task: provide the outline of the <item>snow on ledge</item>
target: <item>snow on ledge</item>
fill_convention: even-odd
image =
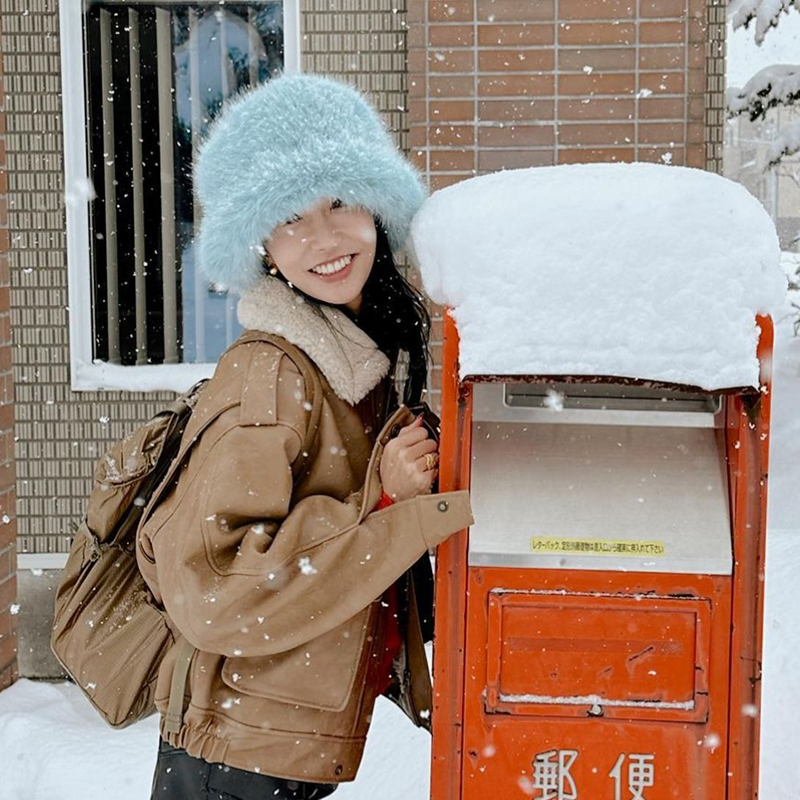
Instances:
[[[768,313],[784,299],[787,282],[780,268],[779,241],[772,221],[758,201],[742,186],[710,172],[676,166],[603,163],[509,170],[472,178],[437,191],[425,203],[412,221],[408,252],[420,269],[425,290],[435,302],[450,306],[460,335],[460,375],[601,375],[656,380],[714,389],[759,385],[756,313]]]
[[[556,696],[529,694],[508,694],[498,693],[499,701],[510,703],[548,704],[557,705],[587,705],[603,707],[630,707],[693,710],[695,706],[694,700],[684,701],[653,701],[632,699],[628,700],[608,699],[595,694],[583,696]]]
[[[97,360],[93,363],[78,362],[73,365],[72,391],[111,391],[144,392],[166,391],[185,392],[201,379],[211,377],[216,367],[216,363],[122,366]]]

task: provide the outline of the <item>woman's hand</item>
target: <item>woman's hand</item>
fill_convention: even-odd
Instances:
[[[386,444],[381,459],[379,471],[384,491],[394,500],[399,502],[423,494],[429,494],[438,472],[436,465],[430,466],[431,458],[425,458],[433,454],[438,464],[438,443],[429,437],[428,431],[422,426],[422,419],[420,415],[410,424],[402,428],[397,436]]]

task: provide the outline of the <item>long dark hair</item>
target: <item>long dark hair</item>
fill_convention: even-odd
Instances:
[[[402,351],[407,354],[407,370],[401,394],[403,403],[412,407],[420,402],[427,382],[431,320],[422,296],[403,276],[397,269],[384,225],[378,216],[374,216],[377,236],[373,267],[363,289],[361,310],[357,316],[345,306],[333,306],[310,296],[292,284],[292,287],[324,319],[320,306],[330,305],[346,315],[373,340],[390,361],[392,375],[396,371]],[[271,275],[269,260],[266,255],[263,268]],[[278,272],[276,277],[285,278]]]

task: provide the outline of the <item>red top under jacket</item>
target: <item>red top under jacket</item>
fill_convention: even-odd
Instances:
[[[378,673],[379,677],[378,693],[382,694],[390,684],[392,677],[392,664],[393,660],[402,647],[402,635],[400,629],[398,617],[399,607],[397,591],[397,584],[393,583],[386,592],[384,599],[388,604],[386,611],[387,623],[384,653]],[[384,492],[375,510],[377,511],[393,504],[392,498]]]

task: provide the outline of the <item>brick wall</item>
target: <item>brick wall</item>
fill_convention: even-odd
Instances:
[[[708,10],[706,0],[408,0],[409,156],[428,176],[431,191],[475,175],[506,169],[595,161],[652,161],[703,168],[707,166],[707,74]],[[440,360],[441,323],[437,318],[432,339],[435,363]],[[435,369],[431,399],[437,404],[438,376]]]
[[[2,35],[0,30],[0,691],[17,679],[17,647],[16,620],[12,610],[17,591],[16,574],[16,524],[15,511],[14,420],[10,307],[10,279],[8,253],[10,242],[8,223],[8,180],[6,168],[6,127]]]

